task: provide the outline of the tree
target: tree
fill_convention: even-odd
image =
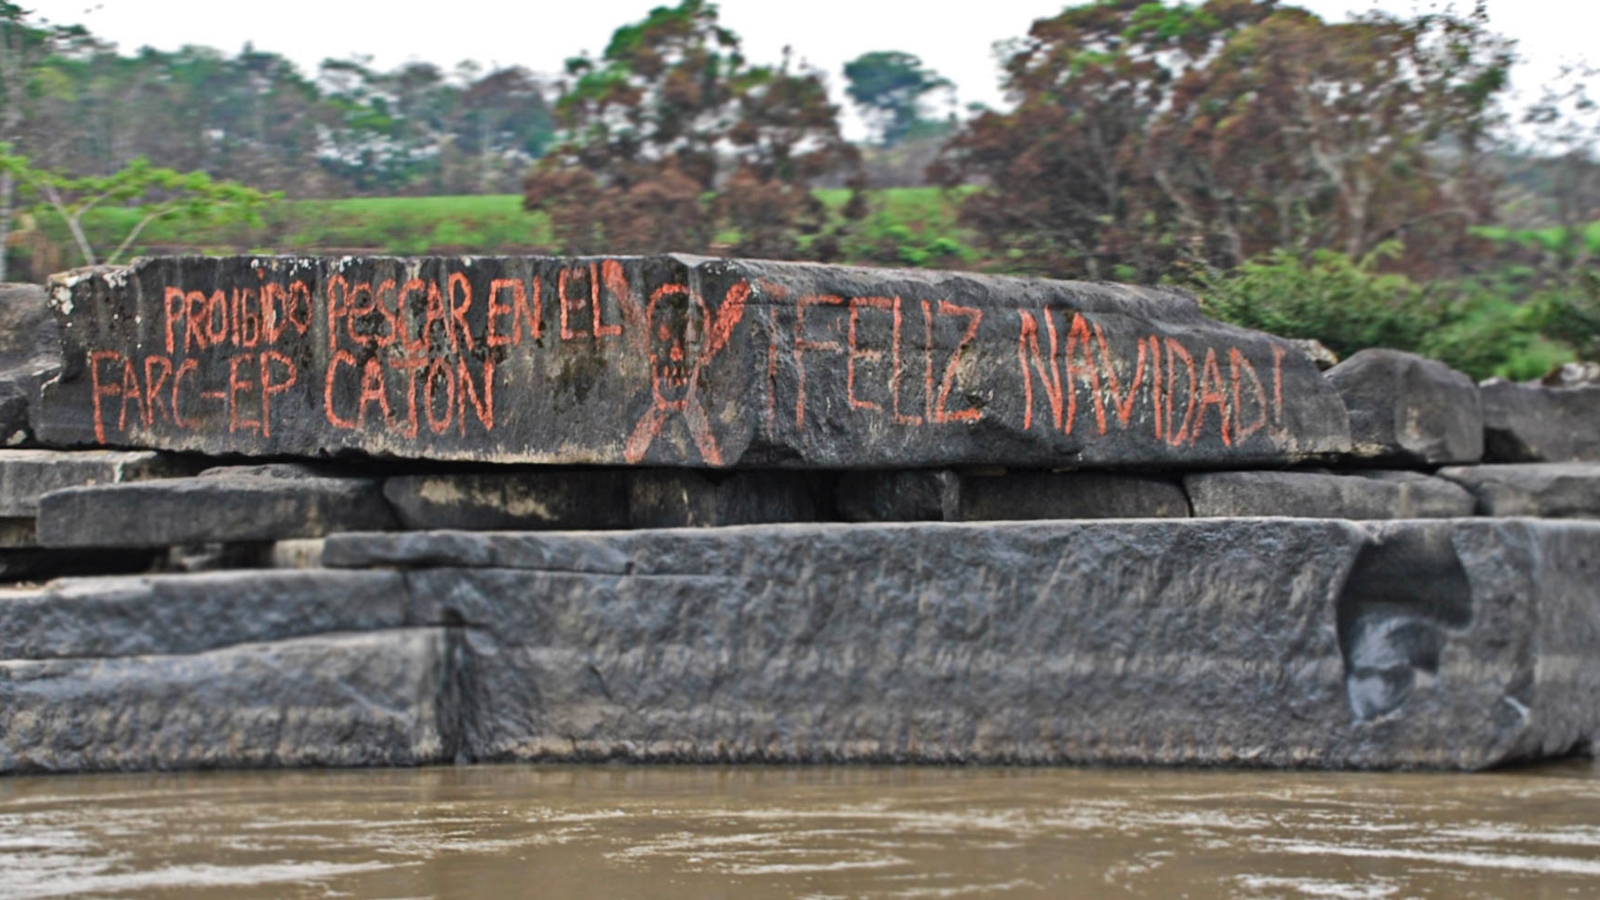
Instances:
[[[423,96],[442,86],[443,76],[435,66],[413,62],[390,74],[368,68],[369,59],[355,58],[346,60],[325,60],[319,69],[318,83],[328,108],[317,153],[319,163],[337,179],[362,193],[398,193],[421,178],[437,160],[422,132],[431,103]]]
[[[27,11],[9,0],[0,0],[0,134],[12,140],[22,133],[27,110],[30,77],[32,64],[50,52],[54,36],[51,30],[35,26],[26,21]],[[7,264],[6,249],[13,225],[16,179],[9,170],[0,169],[0,283],[7,281]]]
[[[464,62],[449,73],[430,63],[412,62],[390,72],[373,70],[363,58],[324,61],[318,78],[329,114],[324,117],[323,140],[317,152],[323,167],[341,181],[363,192],[392,193],[418,192],[447,193],[498,192],[515,184],[530,162],[542,152],[553,131],[553,120],[540,83],[527,70],[517,67],[495,69],[485,74],[476,63]]]
[[[155,167],[141,157],[109,176],[74,177],[34,167],[26,157],[10,153],[8,145],[0,144],[0,168],[37,195],[40,205],[61,217],[87,265],[114,264],[152,222],[171,216],[198,219],[222,215],[251,216],[261,204],[276,197],[231,182],[214,180],[203,172],[180,173],[175,170]],[[92,210],[114,206],[135,209],[140,215],[109,254],[100,259],[84,227],[84,217]]]
[[[512,172],[518,179],[531,162],[542,154],[552,135],[554,122],[538,81],[526,69],[515,67],[496,69],[476,78],[476,68],[465,64],[457,70],[463,75],[450,120],[451,144],[475,162],[474,189],[484,194],[502,191],[505,173]]]
[[[75,175],[109,175],[140,155],[179,171],[204,170],[215,176],[310,195],[326,185],[314,162],[326,106],[314,85],[283,57],[246,48],[231,56],[209,48],[189,46],[170,52],[145,48],[128,57],[79,26],[56,26],[33,21],[13,6],[0,16],[0,36],[10,40],[0,60],[6,95],[21,99],[7,102],[6,128],[0,134],[38,167]]]
[[[778,69],[757,68],[748,72],[737,100],[738,120],[726,131],[734,168],[712,206],[720,227],[731,229],[739,236],[731,250],[736,255],[783,259],[806,255],[823,260],[835,258],[840,251],[837,234],[826,234],[827,210],[810,189],[812,182],[832,172],[857,172],[860,160],[856,149],[845,142],[838,128],[837,109],[829,103],[826,87],[816,73],[793,73],[787,51]],[[859,198],[859,180],[853,193]]]
[[[1600,71],[1587,64],[1566,66],[1556,81],[1543,87],[1540,98],[1527,110],[1524,121],[1532,130],[1535,144],[1530,155],[1539,156],[1549,180],[1547,191],[1554,202],[1555,220],[1562,232],[1558,252],[1563,269],[1578,269],[1588,262],[1589,252],[1586,227],[1600,212],[1600,157],[1596,154],[1600,139],[1600,102],[1590,95],[1589,83]]]
[[[925,67],[918,56],[898,51],[878,51],[863,54],[845,65],[843,70],[848,82],[846,92],[860,108],[865,118],[874,125],[881,146],[890,147],[922,133],[936,132],[943,126],[942,122],[924,117],[923,104],[925,96],[938,91],[953,89],[952,83]]]
[[[23,32],[22,9],[7,0],[0,0],[0,133],[12,135],[19,130],[22,120],[22,101],[26,91],[22,63],[22,49],[27,37]],[[15,178],[8,169],[0,172],[0,283],[7,281],[7,264],[6,249],[12,226]]]
[[[362,193],[468,192],[512,190],[550,139],[554,127],[541,83],[522,68],[483,69],[469,63],[448,71],[428,63],[412,62],[387,71],[374,68],[360,58],[327,62],[309,79],[284,57],[247,46],[235,54],[193,45],[169,52],[145,47],[129,56],[77,26],[61,27],[38,21],[9,0],[0,0],[0,136],[38,167],[76,176],[113,174],[141,155],[160,167],[199,172],[301,197]],[[0,181],[0,231],[3,227],[6,191]]]
[[[1206,261],[1229,266],[1274,247],[1335,249],[1359,259],[1387,240],[1404,239],[1407,255],[1400,264],[1415,275],[1435,274],[1445,262],[1469,255],[1470,227],[1493,216],[1494,183],[1485,166],[1489,131],[1499,120],[1494,102],[1505,87],[1512,56],[1510,43],[1489,32],[1481,3],[1468,17],[1434,13],[1405,19],[1374,12],[1344,23],[1328,24],[1301,9],[1283,8],[1229,35],[1214,57],[1177,78],[1170,103],[1152,124],[1145,159],[1165,200],[1182,212],[1182,244],[1197,245],[1214,235]]]
[[[618,29],[601,57],[570,59],[555,111],[562,139],[531,171],[524,183],[524,207],[547,212],[558,237],[569,252],[656,252],[664,250],[706,251],[719,231],[731,232],[733,252],[782,257],[801,255],[826,256],[837,249],[835,237],[824,233],[824,211],[809,191],[810,183],[825,173],[856,167],[859,156],[839,132],[836,112],[817,73],[793,71],[787,59],[778,67],[750,66],[742,55],[737,35],[719,25],[716,6],[701,0],[682,0],[677,6],[653,9],[644,21]]]
[[[1469,255],[1471,228],[1492,216],[1493,183],[1483,163],[1512,56],[1510,43],[1489,32],[1481,4],[1470,15],[1432,14],[1406,19],[1375,13],[1336,26],[1274,0],[1209,0],[1196,6],[1134,0],[1099,0],[1037,22],[1006,62],[1006,85],[1017,105],[1012,112],[981,114],[950,143],[936,174],[948,184],[987,183],[963,203],[963,218],[1016,266],[1052,274],[1155,279],[1169,275],[1175,263],[1228,267],[1277,246],[1308,254],[1327,247],[1361,259],[1386,240],[1403,239],[1408,250],[1395,264],[1415,274],[1430,274],[1443,261]]]
[[[987,183],[963,203],[962,219],[1014,268],[1050,275],[1151,278],[1163,270],[1174,253],[1165,242],[1167,210],[1140,210],[1132,200],[1148,193],[1142,184],[1150,175],[1136,164],[1148,125],[1166,100],[1175,66],[1184,64],[1211,44],[1212,18],[1192,14],[1176,26],[1164,25],[1150,35],[1136,27],[1153,5],[1141,0],[1107,0],[1069,8],[1053,19],[1038,20],[1004,63],[1006,88],[1016,107],[1010,112],[987,111],[977,116],[951,141],[932,174],[950,186]]]

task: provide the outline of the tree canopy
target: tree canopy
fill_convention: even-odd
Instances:
[[[796,69],[788,57],[776,66],[752,65],[744,58],[737,35],[720,25],[716,5],[699,0],[683,0],[677,6],[654,8],[645,20],[618,29],[602,56],[570,59],[555,110],[562,138],[535,166],[525,181],[525,207],[548,212],[558,238],[569,252],[703,251],[725,236],[731,253],[778,258],[833,255],[837,242],[827,231],[827,211],[809,188],[816,178],[856,166],[857,152],[840,134],[837,115],[819,73]]]
[[[964,206],[964,217],[992,247],[1003,248],[1019,268],[1062,275],[1156,279],[1179,263],[1228,268],[1270,249],[1335,249],[1360,259],[1386,240],[1403,239],[1413,271],[1428,260],[1465,259],[1473,227],[1492,215],[1493,180],[1484,162],[1513,55],[1510,44],[1489,31],[1482,5],[1466,16],[1444,13],[1402,18],[1374,12],[1337,25],[1275,0],[1219,0],[1171,6],[1145,0],[1099,0],[1037,22],[1004,65],[1015,110],[982,114],[950,143],[938,173],[947,184],[986,183]]]
[[[470,61],[447,71],[428,63],[407,63],[389,72],[371,67],[363,58],[326,61],[309,76],[284,57],[247,45],[234,55],[199,46],[124,54],[81,27],[44,26],[10,0],[0,0],[0,136],[42,167],[78,176],[109,175],[141,156],[162,167],[209,174],[303,197],[370,194],[511,192],[553,134],[554,122],[539,79],[519,66],[486,69]]]
[[[909,138],[940,131],[945,123],[925,116],[924,102],[928,94],[953,89],[952,83],[924,66],[919,56],[899,51],[876,51],[863,54],[845,65],[843,71],[848,83],[845,91],[876,129],[879,141],[883,146],[893,146]]]
[[[58,215],[67,226],[85,265],[115,264],[151,223],[172,216],[198,220],[222,216],[251,217],[262,204],[277,197],[199,172],[182,173],[153,165],[141,156],[110,175],[76,177],[36,167],[25,157],[11,153],[7,144],[0,143],[0,172],[18,180],[37,209]],[[95,248],[82,225],[84,216],[93,209],[110,206],[135,210],[138,214],[116,247],[106,250]]]

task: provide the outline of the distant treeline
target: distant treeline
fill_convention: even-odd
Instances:
[[[284,57],[248,46],[235,55],[193,45],[170,53],[147,48],[127,56],[83,28],[38,26],[19,7],[0,1],[0,138],[37,165],[77,175],[110,174],[140,155],[161,166],[198,171],[296,197],[411,194],[499,193],[516,190],[529,164],[552,138],[554,125],[541,81],[520,67],[489,69],[467,62],[447,71],[429,63],[415,62],[384,72],[356,60],[328,61],[309,77]]]

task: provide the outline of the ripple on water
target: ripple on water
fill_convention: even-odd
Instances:
[[[1145,772],[1125,770],[773,769],[506,767],[397,771],[34,778],[0,780],[0,897],[167,896],[245,900],[257,897],[700,897],[731,886],[738,897],[1178,896],[1362,899],[1427,895],[1521,896],[1540,889],[1591,891],[1600,866],[1594,768],[1571,766],[1484,775],[1339,775],[1233,772]]]

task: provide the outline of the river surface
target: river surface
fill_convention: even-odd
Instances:
[[[1228,898],[1600,897],[1600,768],[1578,761],[1537,768],[1479,775],[1397,775],[1085,769],[484,767],[407,770],[76,776],[0,779],[0,896],[8,898],[83,896],[214,898],[778,898],[1152,897]]]

